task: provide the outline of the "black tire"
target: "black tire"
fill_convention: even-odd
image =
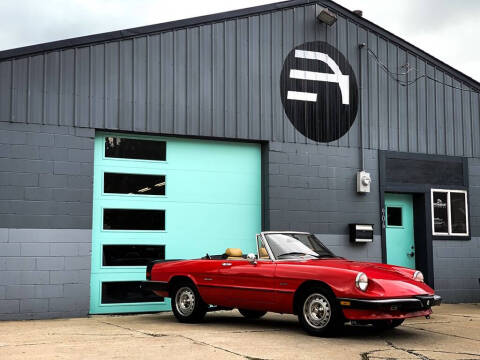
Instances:
[[[327,337],[337,335],[344,323],[344,319],[340,309],[337,305],[335,297],[330,289],[320,285],[316,285],[309,288],[301,295],[297,310],[299,321],[304,330],[311,335]]]
[[[404,321],[404,319],[392,319],[390,320],[377,320],[372,323],[372,324],[376,329],[381,330],[386,330],[395,328],[401,325]]]
[[[171,295],[171,305],[173,313],[179,322],[186,323],[192,323],[201,321],[204,317],[207,311],[208,306],[201,298],[195,285],[189,281],[182,281],[175,284],[174,285]]]
[[[238,310],[245,318],[250,319],[258,319],[265,315],[266,313],[266,311],[259,311],[244,309],[238,309]]]

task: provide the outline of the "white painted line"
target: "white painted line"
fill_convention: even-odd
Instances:
[[[297,100],[315,102],[317,101],[317,94],[315,93],[302,92],[292,91],[288,91],[287,95],[287,99],[292,100]]]

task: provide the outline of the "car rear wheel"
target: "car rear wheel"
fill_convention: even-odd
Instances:
[[[372,323],[372,324],[376,329],[381,330],[385,330],[392,329],[401,325],[404,321],[404,319],[391,319],[389,320],[377,320]]]
[[[343,323],[340,311],[336,305],[335,297],[331,293],[329,290],[321,286],[314,286],[304,292],[299,302],[297,311],[300,324],[309,334],[317,336],[330,336],[335,335]]]
[[[250,319],[258,319],[265,315],[267,313],[264,311],[259,311],[244,309],[238,309],[239,311],[245,318]]]
[[[203,319],[209,306],[203,302],[195,286],[191,282],[183,281],[174,286],[171,299],[171,306],[174,314],[178,321],[188,323],[197,322]]]

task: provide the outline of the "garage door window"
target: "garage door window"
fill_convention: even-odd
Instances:
[[[165,259],[165,245],[103,245],[103,257],[102,266],[145,266],[154,260]]]
[[[165,230],[165,210],[135,209],[103,209],[103,230]]]
[[[115,282],[102,282],[101,300],[102,304],[138,303],[153,302],[163,301],[163,298],[160,298],[151,291],[140,287],[141,283],[140,281],[119,281]]]
[[[162,196],[165,195],[166,181],[166,177],[163,175],[148,175],[136,174],[114,173],[105,172],[104,175],[104,193],[117,194],[146,195],[158,195]]]
[[[164,141],[147,140],[141,139],[136,139],[121,137],[105,137],[105,158],[117,158],[132,159],[147,160],[166,161],[166,142]]]

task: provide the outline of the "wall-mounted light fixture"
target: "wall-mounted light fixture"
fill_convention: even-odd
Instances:
[[[330,11],[326,8],[317,5],[316,8],[316,16],[317,20],[330,26],[334,24],[337,20],[337,18],[335,14]]]

